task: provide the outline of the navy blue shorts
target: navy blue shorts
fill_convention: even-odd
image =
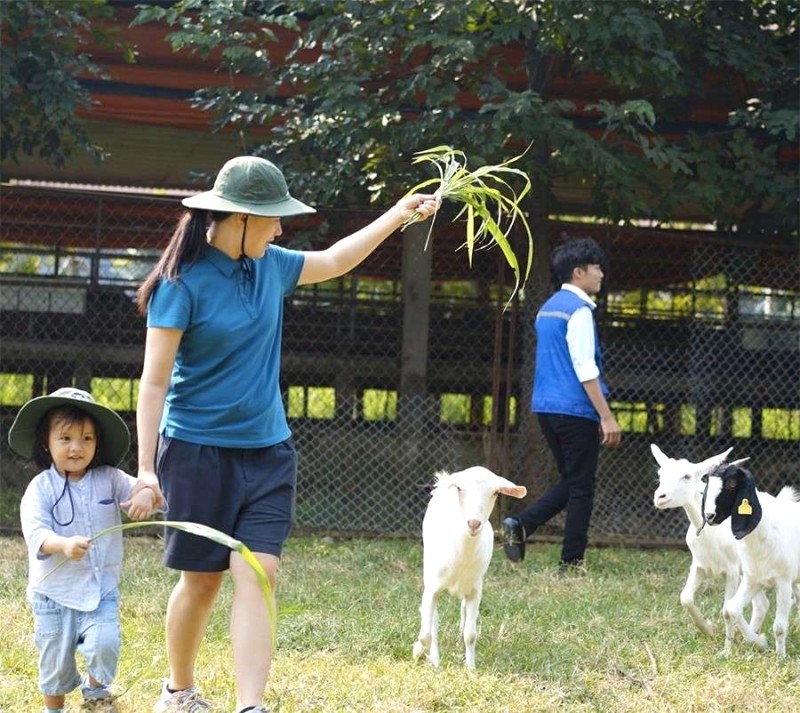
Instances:
[[[190,521],[210,526],[242,542],[252,551],[280,556],[294,519],[297,464],[296,452],[291,438],[270,447],[250,449],[228,448],[195,444],[161,436],[157,456],[157,470],[161,488],[168,502],[167,520]],[[215,572],[228,570],[231,550],[208,539],[165,527],[165,548],[164,562],[168,567],[184,571]]]

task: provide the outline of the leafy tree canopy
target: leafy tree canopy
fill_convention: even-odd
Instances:
[[[308,183],[297,188],[324,205],[359,203],[418,181],[419,173],[411,173],[411,154],[433,145],[448,144],[465,151],[473,163],[498,162],[532,141],[540,150],[531,153],[527,167],[545,188],[560,180],[581,177],[592,187],[592,213],[614,219],[641,217],[667,221],[692,205],[720,224],[753,220],[772,229],[796,230],[797,164],[778,160],[781,150],[796,154],[798,138],[798,4],[785,0],[579,0],[459,0],[294,0],[291,4],[260,0],[180,0],[173,5],[143,8],[138,21],[164,20],[173,26],[172,46],[208,55],[218,51],[223,70],[255,79],[254,83],[197,92],[196,104],[215,113],[220,126],[272,126],[269,143],[252,150],[274,157]],[[604,77],[603,93],[582,108],[552,91],[555,78],[566,78],[575,85],[598,75]],[[707,100],[728,108],[727,122],[693,122],[690,111]]]
[[[63,166],[76,147],[91,154],[99,161],[104,155],[101,147],[92,144],[76,116],[77,109],[91,107],[90,91],[80,83],[80,78],[102,77],[103,73],[85,50],[88,44],[117,45],[103,21],[113,18],[112,9],[102,0],[4,0],[0,5],[0,19],[2,23],[2,42],[0,46],[0,120],[2,127],[0,138],[0,158],[18,160],[20,156],[37,156],[56,166]]]
[[[291,4],[262,0],[179,0],[144,5],[137,21],[164,20],[175,29],[170,35],[174,48],[220,57],[220,67],[232,77],[231,88],[198,90],[196,104],[215,113],[218,126],[271,127],[269,142],[259,147],[250,131],[252,151],[276,158],[306,184],[297,188],[320,204],[357,204],[395,194],[421,177],[410,161],[414,151],[445,143],[466,151],[472,165],[498,162],[534,142],[525,167],[536,180],[544,208],[559,211],[547,189],[562,181],[582,181],[593,190],[588,212],[614,220],[637,217],[668,221],[692,206],[723,225],[735,222],[751,231],[796,231],[798,111],[797,3],[793,0],[581,0],[574,2],[547,0],[294,0]],[[2,3],[2,132],[0,154],[3,159],[35,154],[62,166],[75,146],[101,157],[82,129],[75,112],[91,105],[90,95],[79,79],[103,75],[84,50],[89,41],[111,43],[104,20],[111,17],[105,0],[7,0]],[[577,93],[555,91],[566,82],[603,87],[588,103],[578,107],[566,98]],[[691,111],[704,102],[726,107],[727,121],[696,121]]]

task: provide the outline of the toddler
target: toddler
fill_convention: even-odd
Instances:
[[[118,414],[94,400],[88,392],[64,387],[48,395],[32,399],[21,408],[7,436],[12,449],[43,469],[29,484],[21,501],[20,518],[29,558],[28,600],[33,610],[36,646],[39,652],[39,682],[46,713],[63,713],[66,694],[80,686],[86,710],[116,711],[109,687],[116,674],[120,649],[120,628],[118,616],[118,585],[121,571],[123,540],[121,530],[93,540],[103,530],[121,523],[120,508],[133,520],[149,518],[158,500],[154,491],[146,487],[130,497],[136,479],[116,467],[129,449],[130,438],[127,426]],[[87,673],[82,678],[76,664],[76,650],[85,658]]]

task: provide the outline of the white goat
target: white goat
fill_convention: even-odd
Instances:
[[[773,586],[776,591],[776,611],[773,627],[777,655],[783,659],[786,655],[786,639],[793,596],[800,599],[800,493],[788,486],[783,488],[777,497],[756,489],[754,477],[749,471],[736,464],[730,464],[719,468],[709,475],[704,510],[705,521],[712,525],[718,525],[730,517],[732,533],[736,539],[743,570],[742,580],[734,595],[724,603],[723,616],[735,622],[746,641],[753,643],[763,650],[767,648],[766,637],[754,630],[745,620],[742,614],[744,608],[760,590]],[[733,638],[726,636],[725,653],[730,653]]]
[[[697,627],[708,636],[714,635],[714,625],[703,616],[695,601],[696,592],[709,576],[725,576],[725,593],[723,603],[733,596],[741,580],[741,565],[735,539],[731,531],[726,528],[703,529],[702,496],[704,488],[703,477],[725,461],[732,448],[699,463],[693,463],[685,459],[674,459],[665,455],[657,445],[651,444],[651,451],[659,466],[659,484],[653,496],[654,506],[658,509],[683,507],[689,521],[686,537],[686,543],[692,555],[692,560],[685,585],[680,595],[680,601]],[[769,602],[764,593],[759,591],[754,599],[750,627],[759,632],[769,607]],[[724,618],[727,641],[734,633],[733,621]]]
[[[475,669],[475,647],[478,634],[478,617],[483,581],[493,553],[494,543],[493,528],[488,520],[499,492],[519,499],[526,495],[526,488],[515,484],[479,465],[456,473],[439,472],[423,521],[423,592],[420,609],[421,621],[419,636],[413,647],[413,657],[419,660],[424,654],[435,667],[439,665],[437,596],[444,590],[461,599],[461,630],[465,646],[465,664],[468,669]]]

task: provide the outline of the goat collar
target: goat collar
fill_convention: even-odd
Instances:
[[[701,501],[701,514],[702,522],[700,526],[696,529],[696,535],[699,536],[705,526],[708,522],[706,518],[706,514],[705,507],[707,496],[709,484],[710,476],[707,475]]]

